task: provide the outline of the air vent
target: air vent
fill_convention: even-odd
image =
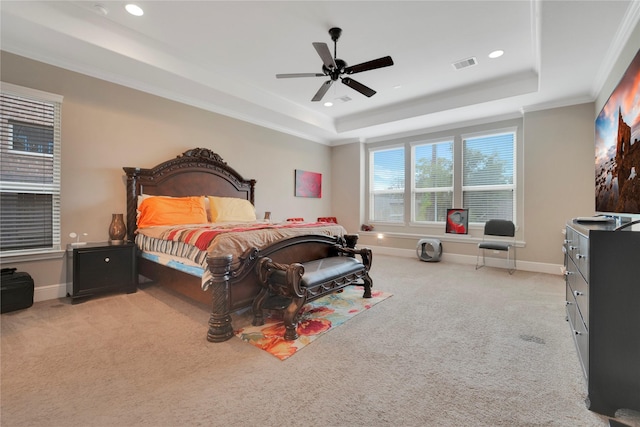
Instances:
[[[471,57],[466,59],[458,61],[452,64],[455,69],[458,70],[472,66],[477,65],[477,61],[475,57]]]

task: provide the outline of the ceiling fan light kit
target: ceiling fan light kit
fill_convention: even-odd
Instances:
[[[349,77],[345,76],[361,72],[389,66],[394,64],[391,57],[387,56],[355,65],[350,67],[344,60],[337,58],[337,42],[342,33],[342,29],[335,27],[328,30],[334,45],[334,52],[332,56],[327,43],[317,42],[311,43],[323,62],[322,69],[322,73],[306,73],[276,74],[276,78],[320,77],[327,77],[331,78],[323,83],[312,99],[313,102],[320,102],[333,83],[339,79],[347,86],[368,97],[374,96],[376,91]]]

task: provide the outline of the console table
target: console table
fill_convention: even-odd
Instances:
[[[609,416],[614,416],[616,410],[622,408],[640,410],[640,233],[629,228],[616,231],[613,223],[579,223],[572,220],[566,223],[566,237],[563,249],[565,254],[566,302],[567,317],[574,339],[579,359],[587,384],[587,406],[590,410]]]

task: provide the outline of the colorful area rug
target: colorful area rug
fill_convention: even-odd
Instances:
[[[285,329],[281,316],[276,314],[265,316],[265,324],[257,327],[251,326],[236,331],[236,336],[249,343],[268,352],[281,360],[285,360],[327,332],[391,296],[391,293],[372,290],[372,298],[368,299],[362,298],[363,286],[349,286],[342,292],[328,295],[305,305],[299,319],[297,330],[299,337],[293,341],[286,341],[283,337]]]

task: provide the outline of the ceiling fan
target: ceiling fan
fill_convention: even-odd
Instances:
[[[322,73],[308,73],[276,74],[276,78],[320,77],[330,77],[330,80],[324,82],[311,101],[320,101],[334,82],[341,78],[342,83],[368,97],[374,96],[376,91],[348,77],[348,75],[393,65],[393,59],[389,56],[383,57],[352,66],[348,66],[344,60],[337,58],[337,42],[342,32],[341,28],[334,27],[328,31],[334,43],[334,54],[332,55],[326,43],[316,42],[312,43],[323,63],[322,69]]]

